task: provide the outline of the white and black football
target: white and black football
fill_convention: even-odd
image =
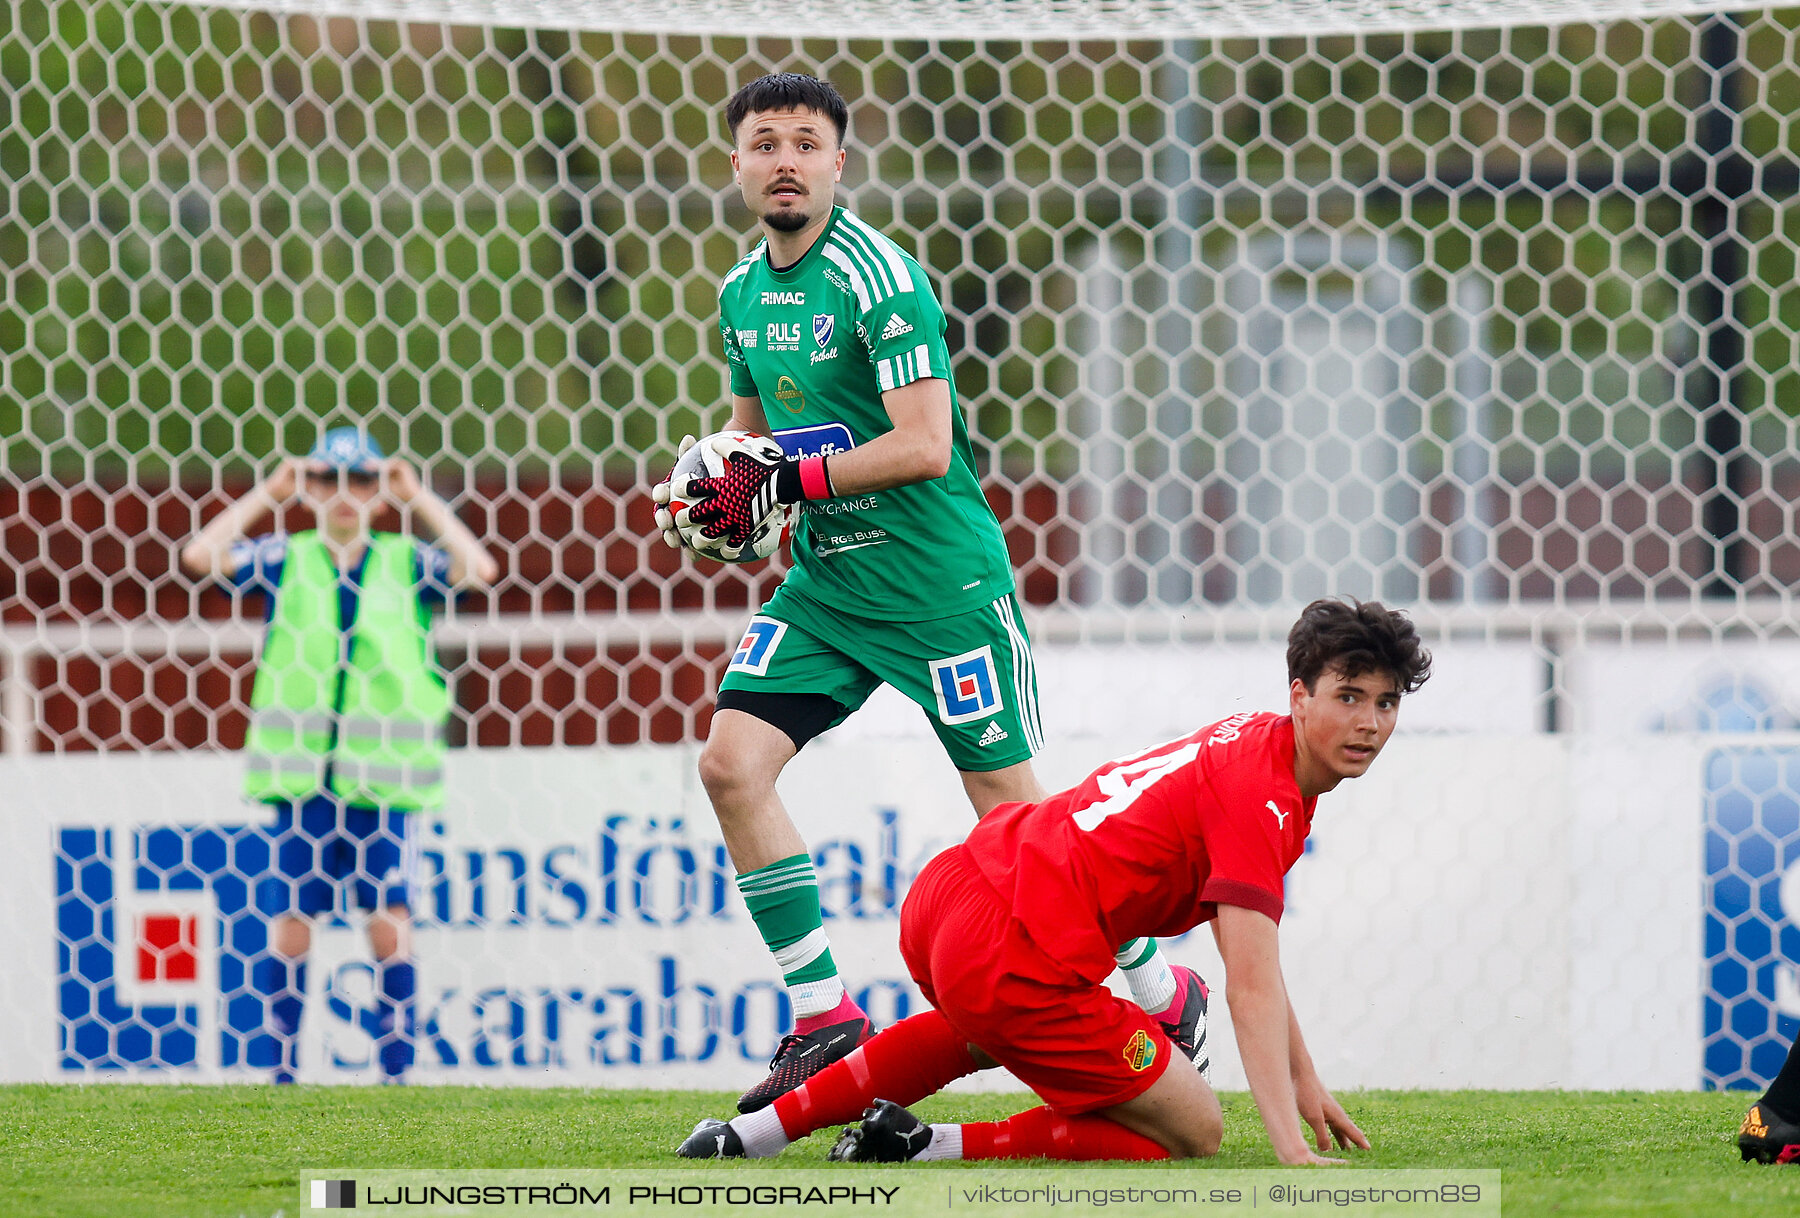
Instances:
[[[687,515],[690,508],[704,501],[705,496],[694,493],[693,482],[727,475],[733,452],[745,452],[766,463],[776,463],[785,458],[779,442],[754,432],[727,430],[702,437],[682,454],[670,476],[667,510],[683,546],[701,557],[728,563],[749,563],[770,557],[789,538],[797,509],[792,505],[775,503],[752,527],[743,545],[733,546],[726,537],[709,536]]]

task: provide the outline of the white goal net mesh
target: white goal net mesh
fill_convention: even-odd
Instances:
[[[655,538],[647,492],[683,435],[721,425],[725,388],[715,326],[717,280],[748,245],[719,115],[725,98],[754,75],[789,67],[830,77],[852,107],[846,201],[920,257],[947,308],[958,391],[1039,641],[1087,649],[1277,643],[1298,606],[1321,594],[1377,597],[1410,608],[1435,642],[1503,658],[1519,713],[1500,726],[1531,733],[1791,727],[1800,485],[1800,93],[1795,10],[1726,15],[1685,4],[915,3],[787,5],[776,36],[751,4],[395,3],[235,6],[19,0],[0,14],[0,530],[0,746],[9,755],[230,751],[242,745],[258,610],[178,573],[174,553],[215,512],[326,427],[354,423],[418,465],[503,565],[494,591],[456,603],[437,633],[456,701],[451,743],[481,750],[696,741],[745,614],[774,587],[782,565],[717,570],[675,556]],[[1749,798],[1768,867],[1730,846],[1718,884],[1766,911],[1800,832],[1769,829],[1788,771],[1727,759],[1712,790]],[[1707,1007],[1706,1033],[1732,1052],[1770,1052],[1785,1024]],[[1779,951],[1739,947],[1728,924],[1715,956],[1767,991]],[[1646,664],[1691,680],[1693,699],[1639,679]],[[102,840],[61,846],[75,887]],[[1084,710],[1045,691],[1050,738]],[[143,850],[185,860],[200,846],[138,835]],[[110,1033],[80,1061],[125,1052]]]

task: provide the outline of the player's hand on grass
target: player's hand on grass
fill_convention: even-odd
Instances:
[[[1326,1118],[1330,1129],[1335,1136],[1337,1148],[1347,1150],[1353,1146],[1363,1150],[1371,1149],[1370,1141],[1364,1133],[1333,1099],[1326,1110]]]
[[[1370,1144],[1366,1136],[1335,1100],[1328,1098],[1321,1117],[1308,1117],[1316,1143],[1321,1152],[1333,1149],[1348,1150],[1353,1147],[1365,1150],[1370,1149]]]
[[[655,520],[664,541],[669,547],[679,550],[682,545],[679,533],[676,529],[672,513],[668,506],[671,496],[672,467],[670,474],[652,487],[651,496],[656,505]],[[688,434],[683,437],[678,448],[677,463],[697,443],[695,435]]]
[[[1289,1166],[1331,1166],[1346,1165],[1348,1161],[1340,1158],[1325,1157],[1308,1148],[1293,1156],[1283,1155],[1277,1155],[1283,1164]]]
[[[1269,1130],[1272,1147],[1279,1162],[1286,1166],[1331,1166],[1344,1165],[1348,1160],[1329,1157],[1317,1152],[1309,1145],[1301,1128],[1296,1123],[1290,1130],[1280,1131],[1273,1129]]]
[[[1315,1076],[1309,1079],[1296,1079],[1296,1098],[1302,1119],[1311,1128],[1318,1150],[1322,1153],[1334,1149],[1347,1150],[1354,1146],[1366,1150],[1370,1148],[1369,1140],[1342,1107]]]

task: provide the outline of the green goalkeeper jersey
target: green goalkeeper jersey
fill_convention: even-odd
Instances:
[[[929,620],[968,612],[1013,591],[1013,577],[1002,533],[976,478],[967,430],[954,390],[945,338],[946,318],[920,265],[894,242],[838,206],[821,236],[795,265],[776,271],[762,242],[728,273],[720,290],[720,324],[733,395],[759,398],[772,434],[791,456],[842,452],[893,429],[881,393],[924,378],[942,378],[950,387],[953,436],[950,466],[945,476],[923,483],[805,503],[792,540],[793,566],[783,587],[831,608],[882,620]]]

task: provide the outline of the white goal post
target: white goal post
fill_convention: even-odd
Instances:
[[[938,0],[804,0],[773,10],[752,0],[671,0],[665,3],[633,3],[628,0],[229,0],[223,7],[307,16],[344,16],[382,20],[480,26],[796,39],[899,39],[1069,42],[1082,40],[1276,38],[1417,30],[1494,29],[1522,25],[1594,24],[1743,9],[1695,0],[1600,0],[1579,4],[1563,0],[1158,0]]]

